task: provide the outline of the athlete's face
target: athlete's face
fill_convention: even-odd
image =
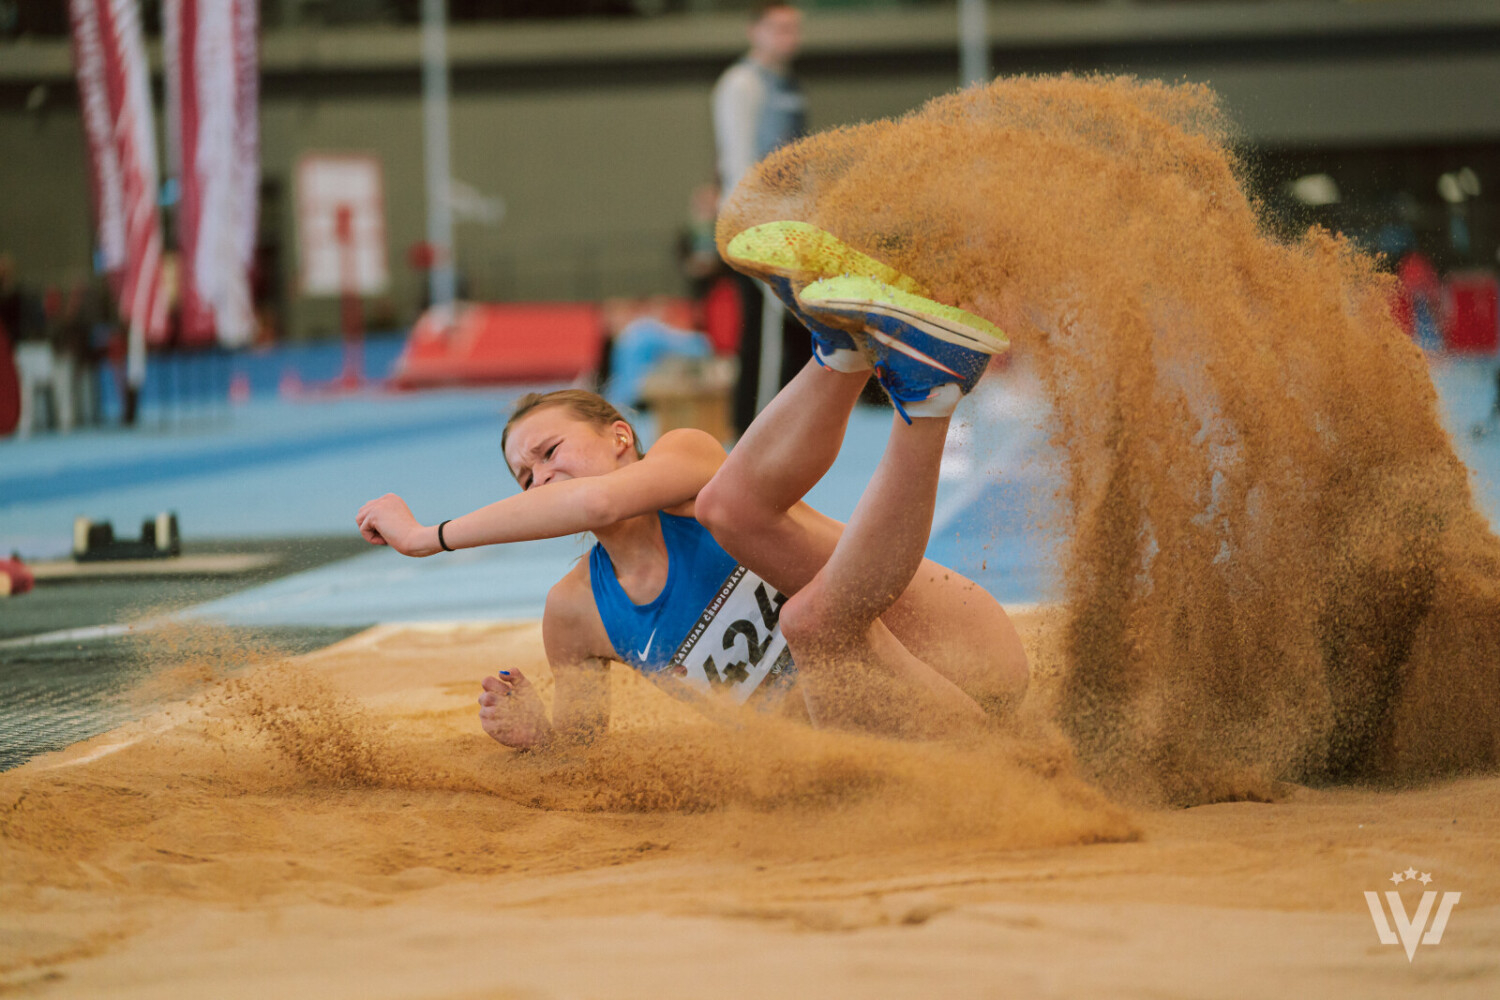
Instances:
[[[512,426],[506,447],[506,461],[523,490],[550,482],[606,474],[635,458],[630,426],[622,421],[601,425],[578,416],[566,405],[552,405],[534,410]]]

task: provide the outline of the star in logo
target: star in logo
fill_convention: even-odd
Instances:
[[[1429,884],[1432,880],[1432,877],[1430,873],[1423,873],[1419,880],[1425,885]]]
[[[1415,880],[1418,874],[1417,870],[1409,867],[1403,874],[1407,880]]]
[[[1398,885],[1403,881],[1404,877],[1402,873],[1398,872],[1394,872],[1390,879],[1394,884]]]

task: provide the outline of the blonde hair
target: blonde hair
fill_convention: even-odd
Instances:
[[[632,446],[638,458],[643,456],[639,436],[631,422],[624,417],[616,407],[597,393],[580,389],[564,389],[543,393],[535,392],[526,394],[518,400],[503,430],[501,444],[504,453],[509,434],[518,421],[536,410],[554,406],[565,406],[577,417],[600,427],[606,427],[617,421],[623,422],[630,428]]]

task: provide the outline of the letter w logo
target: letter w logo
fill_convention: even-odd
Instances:
[[[1423,932],[1438,894],[1434,891],[1424,891],[1415,913],[1409,919],[1399,894],[1389,890],[1385,894],[1396,929],[1392,930],[1377,892],[1367,890],[1364,894],[1381,943],[1391,945],[1402,944],[1410,963],[1419,944],[1439,945],[1452,909],[1461,897],[1461,892],[1444,892],[1431,926],[1423,937]]]

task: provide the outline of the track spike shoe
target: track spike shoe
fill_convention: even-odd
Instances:
[[[799,298],[805,310],[820,314],[841,317],[860,323],[867,336],[867,343],[875,357],[875,374],[908,424],[914,416],[950,416],[957,404],[978,382],[992,356],[1009,350],[1009,341],[997,326],[974,314],[863,276],[843,276],[817,281],[802,288]]]
[[[766,283],[793,314],[811,331],[813,340],[813,357],[824,367],[847,372],[868,371],[872,365],[862,349],[862,333],[857,323],[848,323],[837,317],[811,315],[798,300],[797,291],[813,281],[844,275],[868,276],[892,287],[920,295],[925,291],[919,282],[853,248],[822,229],[800,221],[784,220],[754,226],[737,234],[726,247],[726,259],[734,268]]]

